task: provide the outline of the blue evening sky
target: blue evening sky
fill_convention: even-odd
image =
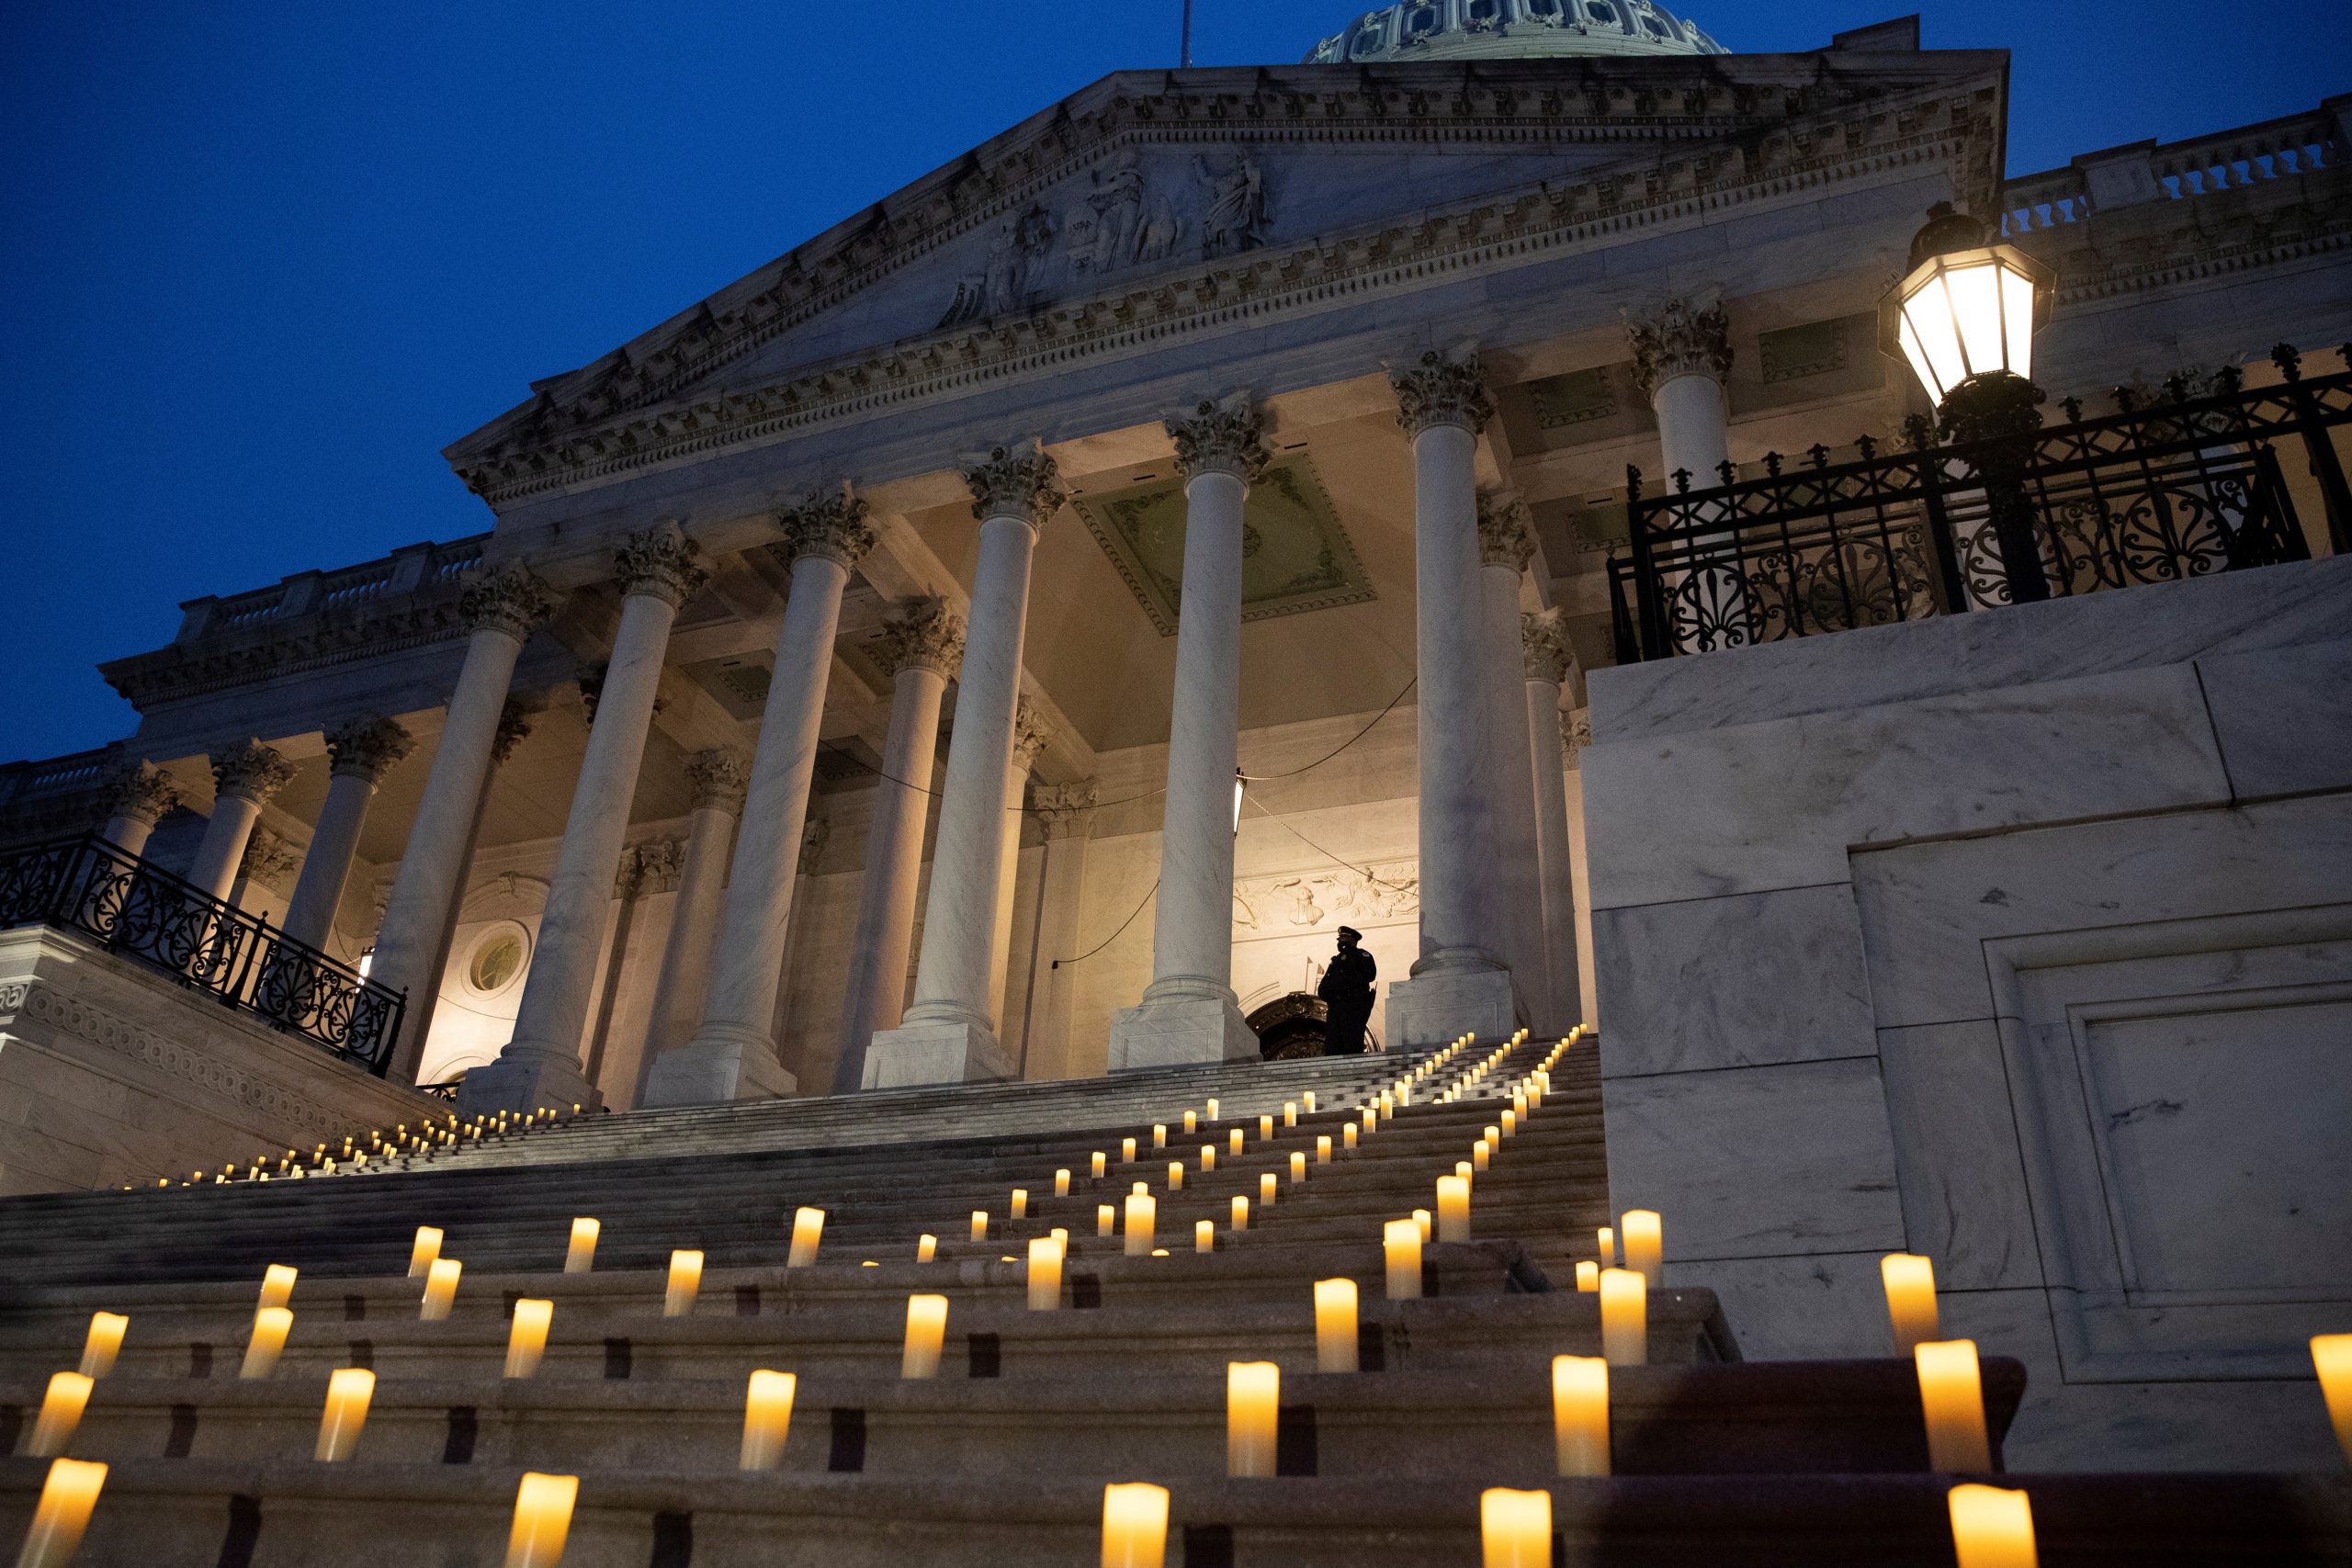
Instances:
[[[95,674],[95,662],[168,642],[183,599],[261,586],[296,570],[355,564],[405,543],[483,530],[491,516],[444,468],[439,448],[525,397],[528,381],[585,362],[1042,107],[1114,70],[1174,64],[1182,0],[471,0],[468,3],[14,0],[0,21],[0,425],[14,445],[0,472],[6,570],[0,626],[0,761],[71,751],[129,734],[136,716]],[[2144,137],[2175,140],[2306,109],[2352,85],[2344,0],[2282,0],[2259,7],[2169,0],[1925,0],[1926,44],[2013,50],[2012,172]],[[1353,15],[1349,0],[1199,0],[1194,54],[1201,65],[1292,62]],[[1694,0],[1690,14],[1735,51],[1800,51],[1901,10],[1902,0]]]

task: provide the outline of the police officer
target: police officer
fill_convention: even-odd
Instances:
[[[1337,929],[1338,952],[1317,985],[1317,994],[1327,1004],[1326,1055],[1362,1054],[1365,1048],[1365,1029],[1374,1000],[1373,988],[1377,971],[1374,958],[1360,946],[1361,932],[1344,924]]]

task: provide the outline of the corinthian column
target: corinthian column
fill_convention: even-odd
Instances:
[[[1663,475],[1657,484],[1645,486],[1645,495],[1667,495],[1684,486],[1698,491],[1723,484],[1722,468],[1728,460],[1726,404],[1724,387],[1732,361],[1725,312],[1719,304],[1678,298],[1667,299],[1646,317],[1626,321],[1637,382],[1650,401],[1659,425]],[[1727,538],[1722,564],[1707,564],[1713,550],[1695,558],[1687,551],[1659,573],[1659,590],[1668,602],[1668,632],[1684,649],[1702,651],[1747,641],[1751,635],[1744,581]]]
[[[1153,976],[1138,1006],[1117,1013],[1110,1033],[1111,1069],[1257,1057],[1261,1044],[1242,1015],[1230,983],[1244,509],[1248,490],[1267,466],[1261,418],[1244,392],[1166,421],[1185,480],[1186,534],[1159,885],[1155,912]]]
[[[109,773],[100,788],[109,815],[100,835],[128,855],[141,856],[157,821],[181,803],[178,789],[167,773],[149,761],[129,761]]]
[[[837,1095],[861,1087],[868,1043],[876,1032],[896,1027],[903,1014],[909,952],[921,872],[922,841],[943,694],[962,657],[965,621],[937,599],[922,599],[887,622],[877,654],[885,671],[895,679],[888,729],[873,812],[842,1022],[831,1087]]]
[[[665,1106],[790,1095],[797,1084],[776,1058],[774,1030],[801,841],[842,593],[851,569],[875,541],[864,503],[844,487],[819,494],[779,516],[792,558],[792,579],[779,637],[701,1018],[691,1044],[663,1054],[647,1078],[644,1105]]]
[[[1534,547],[1528,508],[1514,490],[1482,491],[1478,497],[1481,599],[1480,635],[1486,660],[1485,695],[1495,716],[1490,767],[1498,807],[1498,893],[1503,897],[1499,936],[1518,988],[1521,1016],[1532,1021],[1548,1010],[1549,984],[1537,854],[1539,842],[1535,787],[1529,763],[1532,743],[1528,729],[1521,632],[1520,587]]]
[[[216,803],[188,875],[189,883],[215,899],[227,900],[234,886],[247,844],[264,804],[294,776],[295,767],[274,750],[250,739],[215,755],[211,761],[216,783]]]
[[[462,590],[459,607],[471,634],[424,790],[379,925],[370,978],[408,995],[412,1003],[390,1073],[399,1081],[414,1082],[427,1036],[417,1004],[427,1018],[446,955],[449,928],[516,660],[530,631],[550,613],[554,598],[544,584],[518,564],[474,573]]]
[[[1581,1019],[1581,988],[1578,966],[1571,839],[1566,795],[1561,699],[1575,661],[1560,611],[1555,608],[1521,616],[1525,726],[1530,739],[1542,916],[1548,987],[1540,1010],[1540,1028],[1545,1033],[1564,1032]]]
[[[1004,803],[1007,823],[1000,852],[997,909],[991,939],[989,1014],[1001,1030],[1009,1019],[1005,1008],[1023,812],[1028,780],[1035,760],[1051,739],[1051,730],[1034,711],[1026,696],[1017,702],[1012,742],[1008,755]]]
[[[1003,836],[1014,827],[1004,798],[1022,660],[1031,561],[1038,530],[1064,500],[1057,467],[1040,449],[998,447],[966,469],[981,530],[967,640],[919,961],[916,999],[899,1028],[876,1035],[868,1051],[863,1085],[869,1088],[1012,1077],[1015,1067],[995,1036],[989,965],[1001,887]]]
[[[326,741],[332,761],[330,784],[282,926],[288,935],[314,948],[324,949],[344,894],[370,801],[386,772],[413,749],[413,739],[405,728],[387,717],[349,722],[328,733]]]
[[[1431,351],[1408,371],[1391,370],[1402,427],[1412,439],[1415,469],[1419,886],[1419,953],[1408,980],[1392,984],[1387,1009],[1389,1047],[1441,1043],[1468,1030],[1492,1040],[1508,1036],[1516,1023],[1511,984],[1497,927],[1502,896],[1497,842],[1502,820],[1487,761],[1497,753],[1489,663],[1482,637],[1475,462],[1476,438],[1494,410],[1474,355],[1453,359]]]
[[[707,578],[698,549],[672,522],[630,537],[615,555],[623,597],[620,621],[571,807],[513,1036],[495,1062],[470,1071],[460,1085],[459,1102],[463,1112],[602,1102],[580,1063],[595,976],[610,919],[614,886],[671,627],[678,608]]]
[[[639,1064],[627,1077],[634,1104],[643,1104],[645,1083],[662,1055],[691,1041],[705,1002],[731,840],[747,793],[749,772],[745,760],[734,750],[718,749],[695,752],[684,770],[694,797],[679,879]]]
[[[491,782],[532,728],[530,711],[511,696],[503,704],[490,751],[489,762],[468,825],[463,847],[456,861],[458,870],[448,904],[440,923],[433,956],[426,969],[428,983],[411,992],[402,1021],[403,1050],[413,1039],[419,1066],[431,1030],[466,894],[466,880],[477,852],[482,823],[489,805]],[[380,934],[378,958],[370,975],[380,975]]]

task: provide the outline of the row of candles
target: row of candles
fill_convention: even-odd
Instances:
[[[389,1136],[381,1127],[369,1129],[361,1146],[358,1134],[343,1138],[339,1155],[319,1143],[308,1157],[290,1147],[281,1156],[257,1155],[240,1176],[237,1162],[230,1161],[215,1174],[195,1169],[185,1181],[165,1175],[156,1178],[155,1187],[220,1185],[242,1181],[268,1182],[274,1176],[295,1180],[311,1174],[332,1175],[343,1167],[364,1168],[372,1157],[381,1160],[406,1155],[422,1155],[429,1160],[444,1149],[487,1138],[522,1134],[571,1122],[582,1114],[582,1105],[575,1102],[568,1114],[548,1108],[526,1112],[498,1111],[461,1122],[455,1112],[411,1129],[406,1122],[397,1123]]]

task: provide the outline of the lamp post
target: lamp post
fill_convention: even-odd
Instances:
[[[1944,442],[1982,446],[1974,465],[1985,488],[1990,521],[2013,604],[2049,598],[2025,478],[2044,394],[2030,379],[2033,333],[2038,315],[2046,315],[2052,289],[2051,272],[2013,246],[1993,243],[1984,223],[1939,201],[1911,243],[1906,274],[1882,303],[1881,349],[1905,361],[1938,404],[1939,434]]]

